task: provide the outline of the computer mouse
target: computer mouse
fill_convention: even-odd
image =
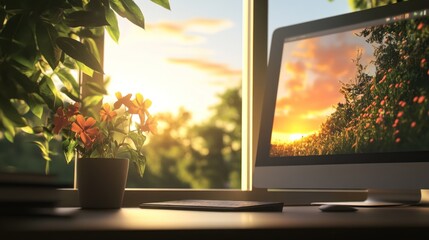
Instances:
[[[354,207],[345,205],[327,204],[323,204],[325,205],[322,205],[318,208],[323,212],[353,212],[358,210]]]

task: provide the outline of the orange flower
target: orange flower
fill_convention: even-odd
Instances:
[[[64,111],[62,107],[59,107],[56,112],[56,113],[54,117],[54,127],[53,132],[56,134],[58,134],[62,129],[70,124],[69,120],[68,122],[68,118],[64,113]]]
[[[67,109],[66,114],[67,118],[69,118],[78,114],[79,112],[80,104],[77,102],[72,105],[69,105]]]
[[[136,93],[136,98],[132,101],[132,105],[128,106],[128,111],[132,114],[138,114],[140,119],[140,124],[142,124],[144,123],[146,119],[146,115],[148,111],[147,109],[152,105],[152,104],[151,100],[147,99],[144,99],[142,95],[138,93],[137,95]]]
[[[111,110],[110,105],[108,103],[104,103],[100,111],[100,117],[102,122],[106,121],[107,122],[112,121],[113,119],[117,114],[116,112]]]
[[[416,127],[416,123],[417,122],[413,121],[410,126],[412,127],[410,128],[412,128]]]
[[[116,92],[115,95],[116,96],[118,100],[114,103],[114,109],[118,109],[123,105],[127,106],[128,107],[132,104],[130,99],[131,99],[132,94],[127,94],[126,96],[122,97],[122,94],[120,92]]]
[[[153,134],[157,134],[157,129],[158,123],[155,118],[149,116],[144,125],[141,125],[141,130],[145,131],[149,131]]]
[[[417,26],[417,30],[419,30],[423,29],[424,25],[425,24],[421,23]]]
[[[76,122],[73,122],[72,125],[71,130],[76,133],[76,137],[80,137],[85,147],[90,148],[94,142],[97,136],[98,136],[99,130],[97,127],[94,127],[96,121],[94,118],[90,117],[89,118],[85,120],[86,119],[80,114],[76,116]]]
[[[423,103],[425,99],[425,96],[420,96],[417,101],[419,104]]]

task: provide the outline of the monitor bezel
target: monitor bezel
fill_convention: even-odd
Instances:
[[[265,86],[265,93],[262,108],[261,120],[257,152],[255,166],[277,166],[300,165],[352,164],[369,163],[373,163],[377,164],[384,163],[421,162],[429,162],[429,151],[389,152],[327,155],[282,157],[271,157],[269,153],[271,146],[271,136],[276,103],[277,97],[277,93],[282,56],[285,39],[302,38],[303,36],[312,37],[328,32],[337,30],[346,29],[357,28],[363,24],[381,19],[419,10],[429,8],[429,2],[414,0],[356,12],[331,17],[303,23],[279,28],[274,31],[272,38],[267,71],[267,76]]]

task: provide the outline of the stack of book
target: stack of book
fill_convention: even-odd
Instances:
[[[39,174],[33,173],[0,173],[0,214],[11,212],[21,211],[30,211],[39,208],[54,208],[59,200],[59,193],[57,190],[59,186],[56,181],[56,177],[52,175]]]

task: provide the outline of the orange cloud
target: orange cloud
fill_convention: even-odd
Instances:
[[[286,74],[290,75],[290,77],[286,83],[285,85],[286,89],[293,91],[300,91],[304,89],[306,82],[302,80],[304,79],[308,76],[306,76],[305,65],[302,61],[299,61],[295,62],[288,62],[285,64],[285,68]]]
[[[287,61],[284,62],[279,85],[282,89],[283,95],[278,97],[276,105],[276,111],[273,126],[273,131],[289,134],[316,132],[336,105],[344,100],[343,96],[340,92],[341,82],[346,83],[353,79],[356,73],[356,63],[352,60],[356,59],[358,49],[364,44],[364,39],[360,40],[351,32],[341,34],[307,39],[302,41],[298,44],[285,43],[285,53],[289,52]],[[363,53],[362,59],[368,60],[373,58],[370,46],[364,50],[360,49]]]
[[[222,31],[229,28],[233,26],[232,22],[228,20],[218,19],[196,18],[192,19],[191,19],[184,22],[185,28],[191,31],[207,33],[214,33]]]
[[[207,34],[211,34],[219,32],[231,27],[233,25],[231,21],[227,20],[219,19],[196,18],[183,21],[174,21],[176,22],[168,21],[160,22],[156,23],[148,24],[147,31],[154,33],[164,38],[180,40],[180,41],[188,43],[194,43],[203,41],[202,33]]]
[[[221,64],[207,61],[207,60],[200,59],[184,58],[171,58],[167,61],[173,64],[178,64],[187,66],[196,69],[200,71],[206,72],[209,74],[224,77],[241,77],[241,70],[233,69],[232,69],[228,66],[225,64]]]

